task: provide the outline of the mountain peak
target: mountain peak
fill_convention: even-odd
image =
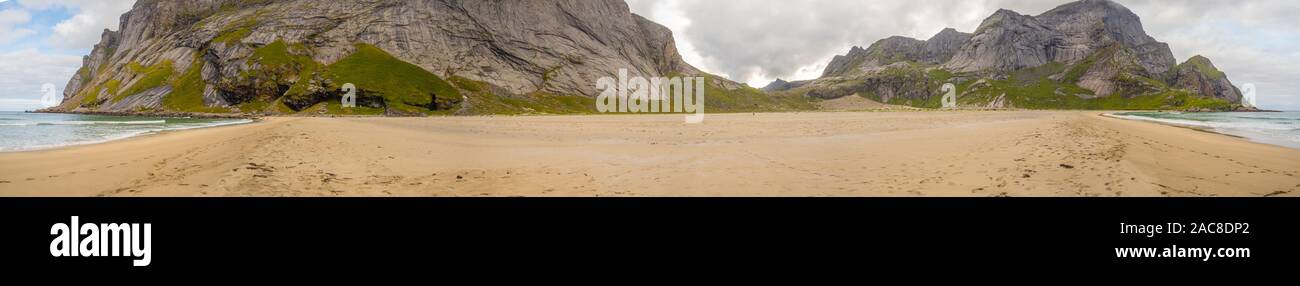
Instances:
[[[1118,42],[1131,48],[1156,41],[1147,34],[1141,24],[1140,17],[1124,6],[1110,0],[1083,0],[1064,4],[1035,17],[1044,24],[1066,35],[1076,42],[1084,41],[1095,42],[1099,39],[1105,42]],[[1104,29],[1098,30],[1099,25]]]
[[[1227,76],[1213,64],[1211,60],[1201,55],[1194,55],[1178,67],[1183,68],[1190,68],[1197,72],[1208,76],[1212,78],[1224,78]]]

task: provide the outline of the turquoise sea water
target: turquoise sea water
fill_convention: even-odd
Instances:
[[[1278,145],[1300,149],[1300,112],[1244,112],[1208,113],[1152,112],[1126,112],[1112,115],[1121,118],[1159,122],[1193,127],[1204,128],[1220,133],[1244,137],[1257,142]]]
[[[165,131],[190,129],[226,125],[248,123],[253,121],[246,119],[208,119],[137,117],[67,114],[49,114],[0,111],[0,152],[45,149],[65,146],[96,143]]]

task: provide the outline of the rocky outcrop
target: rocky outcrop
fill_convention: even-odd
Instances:
[[[702,74],[678,56],[671,30],[632,13],[622,0],[477,1],[465,0],[431,0],[409,1],[383,0],[316,1],[306,0],[262,1],[218,0],[176,1],[141,0],[121,18],[121,31],[107,31],[65,90],[65,102],[54,111],[117,111],[132,110],[238,112],[273,104],[299,110],[339,96],[340,79],[373,79],[376,84],[406,76],[419,80],[400,80],[398,86],[357,84],[363,105],[392,110],[395,105],[434,109],[452,108],[462,97],[453,95],[460,86],[446,83],[455,79],[476,82],[503,93],[596,96],[595,80],[626,68],[632,75],[653,76]],[[390,59],[419,68],[365,69],[366,62]],[[355,55],[366,46],[378,49],[366,59]],[[406,74],[355,74],[402,71]],[[149,69],[169,65],[168,71]],[[351,69],[339,69],[341,60]]]
[[[760,89],[765,92],[775,92],[784,91],[800,87],[809,83],[809,81],[797,81],[789,82],[779,78]]]
[[[866,49],[854,48],[847,54],[833,59],[821,78],[799,87],[810,97],[829,98],[854,94],[864,95],[871,94],[883,100],[902,97],[909,102],[920,102],[922,107],[934,107],[933,97],[944,82],[961,86],[959,103],[982,107],[1087,108],[1159,109],[1178,108],[1195,101],[1195,108],[1229,108],[1240,103],[1241,95],[1226,77],[1203,57],[1195,57],[1178,66],[1168,44],[1160,42],[1146,33],[1138,16],[1118,3],[1107,0],[1083,0],[1065,4],[1036,16],[1025,15],[1003,9],[986,18],[972,35],[946,29],[925,42],[897,36],[881,40]],[[1132,104],[1122,101],[1089,101],[1113,96],[1149,98]],[[1187,96],[1213,98],[1222,103],[1187,100]],[[919,81],[910,84],[899,81]]]
[[[1186,89],[1207,97],[1222,99],[1234,103],[1240,103],[1243,95],[1240,90],[1233,85],[1228,79],[1225,73],[1217,69],[1209,59],[1199,55],[1192,57],[1182,64],[1178,65],[1175,69],[1173,80],[1175,87]]]
[[[930,64],[938,64],[948,61],[972,35],[959,32],[954,29],[949,28],[944,30],[925,41],[899,36],[892,37],[877,41],[867,48],[853,47],[846,55],[834,57],[823,72],[823,77],[852,75],[880,68],[894,63],[907,61]]]
[[[1019,14],[1013,11],[1002,9],[983,21],[969,41],[965,43],[952,59],[943,65],[945,69],[960,72],[974,72],[990,70],[997,71],[1007,71],[1040,66],[1059,59],[1057,55],[1064,36],[1032,17]]]
[[[941,64],[949,61],[958,52],[962,45],[968,41],[974,35],[967,33],[963,33],[951,28],[947,28],[925,41],[924,49],[925,53],[924,58],[918,60],[920,62],[934,64]]]

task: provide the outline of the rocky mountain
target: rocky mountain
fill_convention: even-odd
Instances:
[[[551,0],[523,1],[435,0],[354,0],[332,1],[298,0],[140,0],[121,18],[120,31],[107,31],[66,87],[64,104],[50,111],[165,113],[253,113],[260,114],[329,113],[407,115],[451,113],[535,113],[582,112],[592,109],[596,78],[615,75],[620,68],[641,76],[698,75],[710,77],[708,84],[729,102],[766,101],[762,92],[702,72],[681,60],[670,30],[631,12],[622,0]],[[343,110],[338,103],[348,83],[356,88],[358,108]]]
[[[769,90],[827,99],[856,95],[888,103],[939,108],[943,85],[950,83],[956,87],[959,105],[970,107],[1006,108],[1130,109],[1197,109],[1220,110],[1240,108],[1241,94],[1224,75],[1205,57],[1197,56],[1177,65],[1168,45],[1147,35],[1138,16],[1118,3],[1107,0],[1083,0],[1065,4],[1036,16],[1023,15],[1009,10],[999,10],[984,20],[971,35],[947,28],[927,41],[898,37],[883,38],[866,49],[855,47],[847,54],[833,58],[821,78],[783,89],[773,88]]]
[[[959,32],[954,29],[945,29],[928,40],[923,41],[905,37],[895,36],[881,40],[864,49],[853,47],[848,54],[834,57],[825,70],[822,76],[841,76],[858,74],[899,62],[912,61],[925,64],[941,64],[951,59],[965,41],[966,42],[972,35]]]

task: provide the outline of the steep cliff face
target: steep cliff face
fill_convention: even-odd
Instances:
[[[595,80],[626,68],[632,75],[651,76],[703,74],[680,59],[670,30],[630,12],[622,0],[479,1],[475,0],[356,0],[334,1],[294,0],[217,0],[175,1],[141,0],[121,18],[121,31],[105,31],[102,40],[84,60],[84,66],[67,84],[64,103],[54,111],[149,112],[231,112],[292,113],[307,110],[333,112],[328,102],[337,102],[349,82],[358,89],[359,112],[403,115],[455,111],[473,103],[476,108],[526,101],[544,106],[514,106],[523,109],[545,108],[548,102],[574,107],[596,95]],[[740,85],[715,77],[713,82],[734,89]]]
[[[1063,40],[1063,35],[1051,29],[1033,17],[1022,15],[1009,10],[999,10],[983,21],[972,37],[943,68],[959,72],[973,72],[985,70],[1013,70],[1044,65],[1049,62],[1057,60],[1057,47]]]
[[[1241,93],[1204,57],[1195,57],[1178,66],[1168,45],[1146,34],[1137,15],[1120,4],[1107,0],[1083,0],[1065,4],[1037,16],[1024,15],[1008,10],[1000,10],[984,20],[972,35],[949,29],[926,41],[895,37],[882,40],[865,50],[855,47],[846,55],[834,58],[821,78],[804,84],[772,86],[773,91],[791,91],[821,98],[833,98],[855,94],[889,103],[938,108],[942,85],[949,82],[957,87],[960,105],[976,107],[1068,108],[1103,109],[1231,109],[1240,104]]]
[[[1211,97],[1239,103],[1242,99],[1242,94],[1228,79],[1225,73],[1217,69],[1209,59],[1199,55],[1191,58],[1182,64],[1178,65],[1174,70],[1173,78],[1174,86],[1190,90],[1196,93],[1206,95]]]
[[[946,28],[926,41],[925,46],[925,57],[920,62],[935,64],[939,64],[947,62],[957,53],[964,43],[971,39],[973,35],[968,33],[963,33],[951,28]]]

